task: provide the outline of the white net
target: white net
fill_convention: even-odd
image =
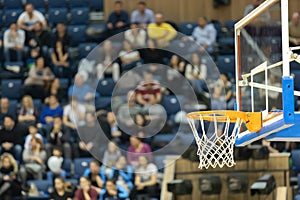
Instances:
[[[221,127],[215,115],[212,117],[214,118],[213,123],[213,130],[206,133],[205,128],[204,121],[202,115],[200,115],[198,120],[193,119],[188,117],[188,120],[195,138],[198,148],[197,154],[198,154],[200,162],[198,167],[201,169],[207,169],[210,167],[215,168],[218,166],[221,168],[225,166],[230,167],[234,166],[235,164],[233,153],[235,141],[237,136],[240,131],[240,129],[242,122],[241,118],[237,118],[234,127],[230,133],[230,119],[228,116],[225,123]],[[202,133],[199,135],[196,123],[197,121],[200,122]],[[223,128],[224,130],[220,129]]]

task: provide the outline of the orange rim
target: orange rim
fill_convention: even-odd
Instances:
[[[188,113],[187,116],[188,118],[196,120],[200,120],[201,118],[206,121],[212,121],[216,120],[218,122],[227,122],[228,118],[231,122],[235,122],[238,120],[236,119],[241,119],[246,125],[247,129],[252,132],[256,132],[260,130],[262,126],[262,113],[260,112],[247,112],[228,110],[212,110],[210,111],[201,111]]]

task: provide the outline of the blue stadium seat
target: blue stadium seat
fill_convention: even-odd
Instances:
[[[27,181],[28,186],[29,185],[34,184],[37,188],[40,193],[39,196],[35,197],[30,197],[27,199],[49,199],[48,188],[52,186],[52,183],[50,181],[46,180],[31,180]]]
[[[112,94],[115,84],[113,80],[114,79],[108,78],[104,78],[106,79],[101,80],[98,82],[97,91],[100,95],[100,99],[102,96],[106,96],[111,97],[112,95]]]
[[[71,9],[71,20],[70,24],[73,25],[88,25],[89,23],[89,9],[86,7],[82,8],[75,8]]]
[[[78,180],[76,179],[65,179],[65,182],[69,182],[76,186],[79,185]]]
[[[26,3],[29,3],[33,4],[34,8],[38,10],[41,9],[45,9],[45,1],[43,0],[27,0]]]
[[[19,9],[23,7],[22,1],[20,0],[4,0],[3,3],[4,10],[5,9]]]
[[[84,25],[71,25],[67,27],[67,32],[68,34],[71,38],[71,42],[70,46],[72,47],[76,47],[81,43],[86,41],[86,26]]]
[[[51,8],[48,13],[49,13],[48,21],[49,21],[50,26],[52,26],[52,27],[56,25],[56,24],[61,22],[66,23],[68,21],[67,14],[67,9],[65,8]]]
[[[222,26],[220,21],[216,20],[213,20],[209,23],[212,23],[214,26],[217,32],[217,41],[221,38],[222,32]]]
[[[219,55],[218,58],[218,67],[221,73],[229,73],[233,75],[234,73],[235,75],[235,56],[233,55]]]
[[[89,7],[88,6],[88,1],[86,0],[73,0],[69,1],[69,3],[70,9],[75,8]],[[92,0],[90,1],[94,1],[98,2],[100,0]]]
[[[66,177],[70,177],[71,175],[72,164],[72,160],[70,159],[66,159],[66,157],[63,161],[62,168],[63,169],[66,171]]]
[[[226,27],[228,31],[234,31],[234,26],[237,21],[238,20],[229,20],[231,21],[226,21],[224,22],[225,26]]]
[[[82,176],[85,170],[89,168],[89,163],[94,159],[92,158],[75,158],[74,161],[74,178],[78,178],[77,179]]]
[[[179,24],[179,31],[184,34],[189,36],[193,34],[192,33],[194,29],[198,24],[195,22],[183,22]]]
[[[18,79],[8,79],[6,80],[2,80],[1,85],[2,96],[10,99],[14,99],[16,100],[20,99],[21,96],[20,92],[21,94],[22,81]]]
[[[67,5],[66,0],[49,0],[48,3],[49,10],[51,8],[67,8]]]
[[[6,10],[5,11],[5,16],[4,14],[5,22],[5,27],[9,27],[12,23],[16,23],[20,14],[22,13],[22,10],[20,9],[8,9]]]
[[[222,55],[234,54],[235,49],[234,44],[234,38],[230,37],[228,38],[220,38],[219,43],[218,41],[219,45],[219,54]]]
[[[80,44],[79,45],[79,57],[80,59],[83,58],[87,57],[90,52],[99,44],[95,43],[82,43]]]
[[[289,63],[291,64],[290,65],[291,71],[296,70],[300,70],[300,63],[296,62],[297,61],[293,61]]]
[[[91,0],[89,3],[90,10],[93,11],[103,11],[103,4],[104,0]]]
[[[162,105],[165,109],[168,116],[173,115],[180,111],[180,105],[178,100],[175,95],[171,95],[169,96],[164,96],[162,100]]]
[[[111,97],[107,97],[103,96],[105,97],[100,97],[95,100],[95,109],[98,110],[104,109],[105,110],[109,110],[111,107],[111,101],[112,101]]]

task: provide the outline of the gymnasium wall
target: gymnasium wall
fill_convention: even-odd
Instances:
[[[252,2],[252,0],[231,0],[231,4],[227,6],[220,6],[217,8],[213,8],[213,0],[144,0],[150,8],[157,12],[162,12],[164,15],[166,20],[170,20],[174,21],[178,23],[188,21],[196,21],[197,17],[202,16],[206,16],[209,20],[214,19],[218,20],[222,22],[230,20],[237,20],[243,17],[244,9],[246,6]],[[124,8],[130,12],[135,9],[137,4],[140,0],[123,0]],[[112,10],[113,10],[114,0],[104,0],[104,6],[105,20]],[[300,0],[289,0],[289,9],[291,13],[295,11],[300,11]]]

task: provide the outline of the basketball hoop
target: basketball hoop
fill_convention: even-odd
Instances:
[[[200,161],[199,166],[200,169],[207,169],[210,167],[216,168],[218,166],[221,168],[225,166],[230,167],[234,166],[235,164],[233,153],[234,146],[237,135],[240,133],[240,128],[242,123],[245,123],[248,130],[254,132],[259,131],[262,126],[262,116],[261,112],[242,112],[238,111],[216,110],[211,111],[205,111],[188,113],[187,118],[191,128],[197,144],[198,148],[197,153]],[[204,123],[204,121],[208,121],[213,122],[214,126],[213,130],[206,133]],[[200,122],[202,134],[198,134],[197,123]],[[230,126],[231,123],[235,123],[234,127],[231,131]]]

